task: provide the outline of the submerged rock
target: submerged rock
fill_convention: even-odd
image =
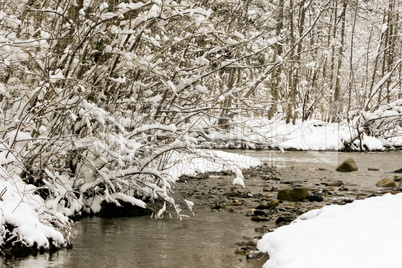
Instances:
[[[290,201],[301,201],[308,197],[309,193],[308,189],[304,187],[301,187],[297,188],[280,190],[278,193],[277,199],[281,200]]]
[[[251,219],[253,221],[270,221],[270,218],[266,216],[252,216]]]
[[[402,173],[402,168],[399,169],[392,172],[396,173]]]
[[[264,225],[265,226],[259,227],[257,227],[253,230],[258,233],[262,233],[264,234],[269,232],[273,232],[274,230],[274,229]]]
[[[396,182],[401,182],[402,180],[402,176],[395,176],[393,180]]]
[[[358,168],[353,158],[347,158],[349,159],[345,159],[336,169],[336,171],[341,172],[348,172],[357,171],[358,169]]]
[[[280,181],[281,179],[280,177],[271,175],[265,175],[267,176],[263,176],[262,179],[266,180],[275,181]]]
[[[396,183],[395,182],[393,179],[385,178],[376,183],[376,186],[379,187],[396,187]]]
[[[344,185],[343,181],[339,180],[335,180],[337,181],[325,182],[321,183],[321,184],[326,186],[337,187],[342,186]]]
[[[275,199],[273,201],[272,199],[269,203],[270,208],[271,207],[275,207],[279,206],[280,203],[279,200]]]
[[[268,215],[265,211],[259,210],[254,210],[254,215],[257,216],[263,216],[268,217]]]
[[[297,218],[294,216],[280,216],[275,222],[275,223],[278,227],[289,224],[294,220]]]
[[[308,198],[309,201],[312,202],[317,201],[315,202],[320,202],[324,201],[324,199],[322,195],[320,194],[311,194],[313,195],[309,195]]]
[[[265,256],[266,254],[257,250],[253,250],[255,251],[251,251],[246,255],[246,259],[259,259]]]

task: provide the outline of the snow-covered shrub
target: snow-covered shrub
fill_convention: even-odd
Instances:
[[[387,138],[391,138],[397,135],[398,131],[400,131],[402,127],[402,98],[391,103],[382,105],[376,110],[371,112],[364,112],[361,117],[362,126],[367,134],[377,137]]]
[[[143,208],[149,202],[162,201],[160,213],[171,208],[181,215],[180,206],[172,195],[176,178],[164,171],[173,151],[191,152],[196,141],[191,135],[191,130],[203,116],[230,117],[232,112],[220,113],[215,107],[223,107],[227,111],[238,111],[235,101],[250,71],[242,75],[235,69],[248,62],[246,54],[251,52],[253,57],[260,57],[254,50],[260,50],[265,56],[265,44],[254,39],[252,48],[248,44],[250,36],[236,28],[229,29],[215,20],[215,12],[230,19],[233,14],[215,7],[218,3],[204,4],[187,1],[150,1],[107,4],[101,1],[5,1],[2,17],[0,41],[8,44],[0,47],[0,67],[4,74],[0,79],[1,139],[18,158],[21,171],[18,175],[26,183],[37,187],[32,190],[43,199],[48,209],[60,212],[66,216],[78,215],[82,212],[99,213],[102,201],[119,205],[124,202]],[[7,21],[15,22],[16,27],[9,26]],[[25,134],[22,142],[15,140]],[[241,8],[235,14],[241,18]]]

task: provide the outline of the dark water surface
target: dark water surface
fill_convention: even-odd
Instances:
[[[175,218],[155,220],[148,217],[122,218],[107,219],[95,217],[80,219],[74,226],[75,237],[73,241],[74,248],[69,250],[63,249],[51,255],[45,254],[10,260],[0,259],[0,267],[141,267],[165,267],[169,268],[182,267],[205,267],[209,268],[222,267],[262,267],[263,261],[247,261],[243,255],[234,255],[234,249],[240,247],[235,244],[241,242],[244,237],[253,237],[258,234],[254,232],[254,228],[262,224],[253,222],[242,214],[223,211],[218,212],[195,207],[196,215],[181,221]],[[375,189],[375,182],[384,177],[393,178],[394,174],[388,172],[402,168],[402,152],[358,153],[314,152],[243,151],[229,151],[256,157],[269,164],[277,166],[283,179],[296,178],[301,178],[305,180],[340,179],[349,184],[354,183],[362,187]],[[334,171],[337,164],[347,157],[354,158],[359,168],[359,172],[347,173],[339,173]],[[369,171],[368,168],[378,168],[380,171]]]
[[[252,261],[246,261],[243,256],[233,254],[237,242],[241,242],[242,236],[251,237],[255,235],[254,228],[259,226],[243,215],[224,212],[214,212],[208,211],[198,211],[196,215],[181,221],[177,219],[152,219],[148,217],[120,218],[107,219],[98,217],[84,218],[75,224],[76,237],[73,241],[74,247],[69,250],[61,250],[52,255],[46,254],[7,261],[3,261],[2,265],[9,265],[13,267],[156,267],[206,267],[210,268],[217,267],[261,267],[262,262]]]

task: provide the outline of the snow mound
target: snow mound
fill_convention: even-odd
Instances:
[[[296,267],[300,268],[305,267],[340,267],[344,268],[349,267],[402,267],[402,260],[400,256],[400,242],[402,238],[402,214],[400,209],[402,205],[402,194],[392,195],[388,194],[354,202],[343,206],[335,205],[327,206],[317,210],[313,210],[302,215],[291,224],[280,228],[271,233],[265,234],[258,244],[260,251],[269,252],[270,258],[263,267],[268,268],[273,267],[277,268]]]
[[[226,170],[230,170],[234,172],[238,178],[235,183],[243,186],[241,170],[255,166],[261,165],[260,160],[249,156],[241,155],[222,151],[204,150],[197,150],[198,155],[182,154],[178,152],[174,152],[171,157],[170,161],[172,165],[167,171],[175,181],[181,176],[184,175],[196,176],[195,175],[208,172],[216,172]]]
[[[1,180],[0,184],[4,192],[0,200],[0,221],[3,226],[0,235],[0,247],[4,247],[10,239],[16,238],[15,242],[19,242],[26,247],[35,247],[48,249],[50,246],[63,247],[67,242],[60,230],[70,225],[69,219],[62,214],[46,207],[44,201],[40,196],[33,193],[35,187],[28,185],[21,181],[15,181],[11,182],[11,177],[6,180]]]

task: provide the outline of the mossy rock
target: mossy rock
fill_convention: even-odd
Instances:
[[[379,187],[396,187],[396,184],[394,180],[393,179],[385,178],[383,179],[378,182],[377,182],[376,186]]]
[[[353,158],[347,158],[349,159],[345,159],[337,168],[336,171],[341,172],[348,172],[357,171],[358,169],[358,168]]]
[[[288,189],[280,190],[278,193],[277,199],[287,201],[301,201],[307,198],[309,194],[309,192],[307,188],[301,187],[300,188]]]

